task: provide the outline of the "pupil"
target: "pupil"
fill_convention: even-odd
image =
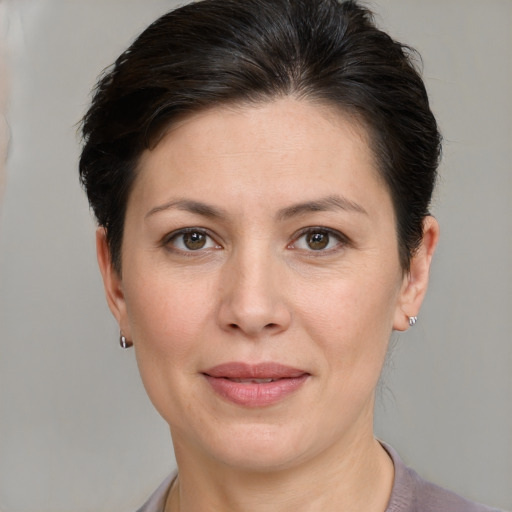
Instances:
[[[197,232],[188,233],[184,234],[184,243],[187,248],[191,250],[197,250],[203,248],[206,242],[206,237],[204,234]]]
[[[325,233],[313,233],[307,236],[307,241],[308,245],[311,249],[316,250],[321,250],[326,248],[329,242],[329,235]]]

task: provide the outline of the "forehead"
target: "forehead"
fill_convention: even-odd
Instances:
[[[170,122],[168,127],[162,131],[155,146],[143,154],[142,158],[146,157],[157,147],[171,138],[175,140],[179,137],[183,140],[190,137],[212,136],[212,132],[216,132],[220,126],[229,131],[230,128],[244,128],[244,132],[239,132],[240,137],[247,134],[259,136],[261,141],[264,136],[266,144],[285,147],[287,143],[291,144],[301,136],[311,137],[321,133],[323,137],[328,133],[342,131],[346,133],[350,132],[351,136],[370,147],[369,133],[361,116],[321,100],[298,99],[290,96],[285,96],[258,102],[231,102],[205,108],[196,112],[186,114]],[[237,137],[224,141],[242,145],[250,140]],[[265,126],[265,133],[260,129]]]
[[[267,203],[270,197],[285,197],[299,194],[306,195],[309,190],[324,194],[335,186],[341,194],[346,188],[356,195],[368,189],[386,189],[379,175],[373,153],[370,148],[367,132],[356,118],[328,105],[290,98],[283,98],[274,101],[255,105],[239,104],[212,108],[186,117],[171,126],[155,148],[144,153],[140,160],[133,194],[145,202],[163,200],[166,194],[187,192],[207,195],[213,193],[242,197],[246,195],[265,197]]]

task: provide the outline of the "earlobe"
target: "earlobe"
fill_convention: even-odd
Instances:
[[[407,330],[410,326],[409,318],[413,317],[417,317],[428,286],[430,268],[432,260],[439,238],[439,225],[436,219],[431,216],[427,216],[423,222],[423,237],[420,245],[411,259],[410,270],[404,278],[396,311],[393,328],[396,330],[403,331]]]
[[[127,320],[125,299],[122,287],[122,281],[120,275],[114,268],[112,264],[110,252],[108,245],[105,228],[99,227],[96,232],[96,250],[98,263],[103,280],[106,298],[109,307],[113,315],[116,319],[120,328],[128,338],[130,335],[130,331]]]

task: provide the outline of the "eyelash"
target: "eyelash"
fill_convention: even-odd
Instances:
[[[293,241],[288,246],[288,248],[302,251],[313,257],[319,257],[336,252],[342,247],[347,247],[351,243],[348,237],[340,232],[332,229],[321,226],[313,226],[302,229],[295,237]],[[312,235],[315,234],[322,234],[326,235],[330,238],[334,238],[337,242],[335,246],[327,249],[299,249],[294,247],[300,239],[308,235]]]
[[[313,257],[317,257],[335,252],[339,250],[341,246],[350,246],[349,238],[337,231],[329,228],[318,226],[314,226],[305,228],[295,235],[292,242],[286,246],[288,249],[299,250]],[[161,245],[172,251],[188,256],[198,255],[209,249],[222,249],[221,245],[217,243],[209,231],[202,228],[196,228],[192,227],[178,230],[169,234],[162,240]],[[327,244],[331,243],[330,237],[338,241],[335,246],[327,249],[302,249],[296,247],[297,242],[308,235],[313,235],[316,234],[323,234],[329,237]],[[173,242],[184,236],[188,234],[197,234],[202,235],[207,238],[205,244],[213,244],[215,247],[200,247],[196,249],[184,249],[174,246]]]
[[[208,231],[203,228],[186,228],[173,232],[163,238],[161,245],[172,251],[188,256],[198,255],[209,249],[218,249],[222,248]],[[195,250],[191,249],[184,249],[173,246],[173,243],[181,237],[183,237],[188,234],[199,234],[205,236],[207,240],[206,244],[208,241],[216,247],[209,247],[205,248],[201,247]]]

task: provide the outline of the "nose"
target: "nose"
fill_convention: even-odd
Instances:
[[[234,254],[223,270],[221,288],[221,300],[218,314],[221,328],[230,332],[238,332],[253,339],[277,334],[287,330],[291,322],[292,315],[286,300],[286,289],[281,264],[276,257],[271,255],[269,250],[252,250],[240,251]]]

